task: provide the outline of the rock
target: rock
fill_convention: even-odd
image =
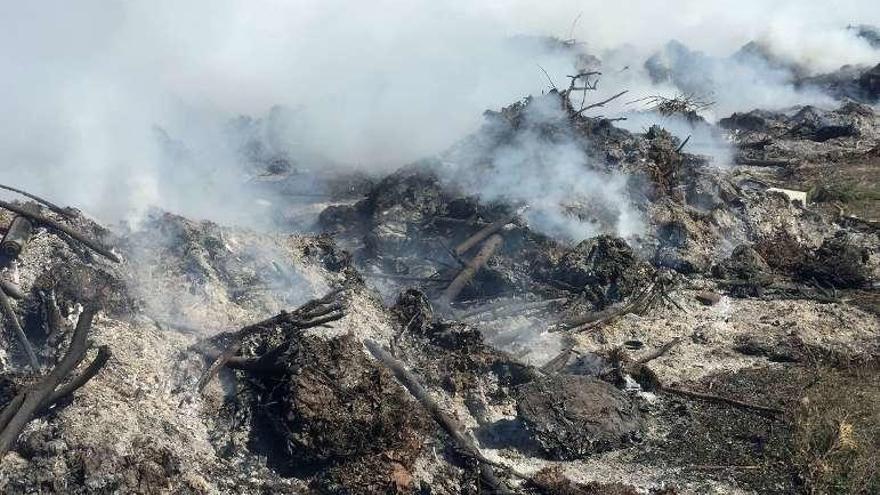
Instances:
[[[556,375],[543,378],[522,386],[519,390],[519,397],[516,410],[533,437],[552,458],[561,460],[582,458],[588,455],[621,447],[639,436],[643,426],[641,415],[626,395],[607,383],[594,378],[574,375]]]

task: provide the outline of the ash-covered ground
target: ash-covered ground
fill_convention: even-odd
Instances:
[[[170,493],[474,494],[875,493],[880,492],[880,383],[877,365],[880,343],[880,67],[850,67],[817,76],[782,65],[796,88],[824,93],[829,105],[746,110],[707,121],[713,103],[691,94],[679,58],[685,48],[671,45],[644,65],[654,77],[678,86],[682,92],[653,98],[616,116],[601,116],[604,107],[627,96],[595,98],[600,60],[580,53],[578,73],[540,93],[486,113],[483,127],[445,151],[385,174],[314,170],[293,157],[269,153],[257,138],[246,144],[253,176],[240,189],[262,201],[260,225],[222,225],[156,209],[129,228],[99,224],[77,210],[61,212],[31,200],[9,203],[25,212],[0,211],[0,225],[37,213],[20,254],[6,255],[2,275],[11,304],[0,341],[0,399],[13,414],[59,366],[83,314],[97,307],[81,369],[108,355],[92,378],[52,402],[40,402],[0,462],[2,493]],[[118,255],[117,263],[57,227],[60,223]],[[737,54],[776,62],[754,45]],[[35,351],[36,369],[30,364],[24,341]],[[20,322],[26,341],[14,332],[14,319]],[[5,417],[0,438],[12,428]]]

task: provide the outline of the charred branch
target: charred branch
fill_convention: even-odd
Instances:
[[[63,397],[62,392],[70,393],[89,380],[103,365],[109,355],[106,351],[97,358],[95,363],[67,385],[58,390],[58,387],[72,372],[84,358],[88,347],[88,335],[97,309],[89,303],[80,316],[72,337],[70,345],[65,355],[53,370],[33,385],[20,392],[0,414],[0,460],[8,452],[24,428],[40,410],[51,404],[53,400],[57,400]]]
[[[455,254],[461,256],[490,236],[501,230],[502,228],[516,219],[517,214],[510,214],[484,227],[464,241],[455,248]]]
[[[30,211],[26,208],[19,206],[0,200],[0,208],[6,209],[29,219],[33,222],[48,229],[65,234],[78,241],[93,251],[115,262],[121,262],[120,258],[115,254],[95,241],[90,239],[69,227],[56,221],[37,213]]]
[[[200,393],[214,376],[235,357],[241,349],[243,341],[247,338],[280,327],[289,332],[299,331],[323,325],[341,319],[344,315],[342,304],[335,302],[342,291],[336,290],[319,299],[312,300],[291,312],[283,311],[277,315],[257,323],[246,326],[235,332],[225,336],[227,344],[225,349],[213,359],[198,381],[197,389]]]
[[[431,398],[428,392],[416,377],[404,364],[393,356],[376,342],[366,338],[363,343],[373,356],[385,366],[431,416],[453,441],[458,449],[463,453],[479,462],[481,469],[481,478],[486,485],[497,493],[513,493],[496,475],[491,467],[497,464],[486,459],[472,439],[467,436],[462,425],[455,419],[441,408],[438,403]]]
[[[26,354],[30,365],[35,372],[39,372],[39,362],[35,353],[14,311],[10,301],[4,290],[0,290],[0,310],[2,310],[5,320],[9,326],[11,326],[16,337]]]
[[[755,404],[717,395],[683,389],[675,387],[663,386],[660,389],[666,392],[685,397],[700,400],[733,406],[737,408],[749,410],[773,417],[784,415],[785,411],[778,408]]]
[[[441,304],[448,305],[455,299],[481,268],[485,265],[501,244],[502,240],[501,236],[494,234],[486,241],[479,252],[455,278],[442,294],[439,300]]]
[[[604,100],[585,106],[577,111],[575,115],[580,115],[584,112],[593,108],[602,107],[606,104],[622,96],[628,92],[628,90],[624,90]]]
[[[47,207],[52,211],[62,216],[73,217],[71,211],[54,204],[45,199],[22,190],[6,185],[0,184],[0,189],[2,189],[17,193],[40,203]]]

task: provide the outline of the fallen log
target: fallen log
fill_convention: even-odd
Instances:
[[[501,236],[495,234],[488,238],[478,253],[454,279],[441,295],[439,301],[444,305],[449,305],[460,293],[476,274],[488,261],[501,244],[502,240]]]
[[[120,258],[109,250],[103,247],[98,243],[88,238],[69,227],[53,220],[38,213],[32,212],[26,208],[19,206],[0,200],[0,208],[6,209],[29,219],[33,222],[37,224],[52,230],[63,233],[78,241],[93,251],[115,262],[120,262]]]
[[[70,345],[65,355],[52,371],[34,384],[20,392],[0,414],[0,460],[8,452],[24,428],[40,410],[50,404],[52,400],[62,398],[57,392],[69,392],[76,389],[75,385],[82,385],[91,377],[86,372],[70,384],[58,389],[62,381],[69,376],[85,356],[88,346],[88,336],[96,310],[94,305],[88,304],[81,314],[73,334]]]
[[[474,459],[480,464],[481,478],[494,493],[513,493],[495,474],[491,467],[498,464],[486,459],[473,440],[464,433],[463,426],[455,419],[444,411],[421,384],[415,376],[406,366],[373,340],[365,339],[363,344],[375,358],[385,366],[431,416],[438,425],[448,434],[461,452]]]
[[[11,260],[17,259],[32,236],[34,228],[32,222],[24,216],[18,215],[12,221],[0,244],[0,254]]]
[[[27,355],[30,366],[35,372],[39,372],[39,362],[33,349],[13,309],[9,299],[6,294],[5,290],[0,290],[0,307],[7,323],[11,326],[19,342]]]
[[[515,214],[510,214],[484,227],[468,238],[460,244],[454,249],[455,254],[459,256],[463,255],[488,237],[502,229],[502,228],[516,219],[517,215]]]

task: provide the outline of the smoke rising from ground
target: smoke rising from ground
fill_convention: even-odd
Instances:
[[[560,85],[576,64],[572,52],[546,43],[540,36],[572,37],[585,42],[584,48],[606,61],[597,99],[623,88],[638,96],[682,89],[674,80],[653,82],[641,64],[673,39],[703,54],[685,54],[675,64],[681,73],[704,72],[721,114],[762,104],[785,104],[794,91],[777,68],[729,61],[729,56],[744,44],[755,39],[780,59],[813,72],[835,69],[842,64],[875,64],[880,58],[876,49],[843,28],[850,23],[880,24],[880,14],[870,1],[842,2],[829,9],[827,2],[696,2],[624,2],[613,5],[597,1],[507,2],[476,5],[462,0],[397,2],[304,1],[208,2],[97,2],[80,2],[7,3],[0,21],[0,66],[3,70],[0,139],[1,179],[82,208],[105,221],[135,219],[151,204],[196,217],[236,222],[263,207],[240,189],[248,174],[232,120],[241,115],[266,117],[274,107],[283,118],[265,119],[259,131],[278,153],[290,154],[298,167],[386,170],[440,151],[481,125],[481,112],[542,91],[549,85],[538,64]],[[622,101],[602,113],[632,110]]]

